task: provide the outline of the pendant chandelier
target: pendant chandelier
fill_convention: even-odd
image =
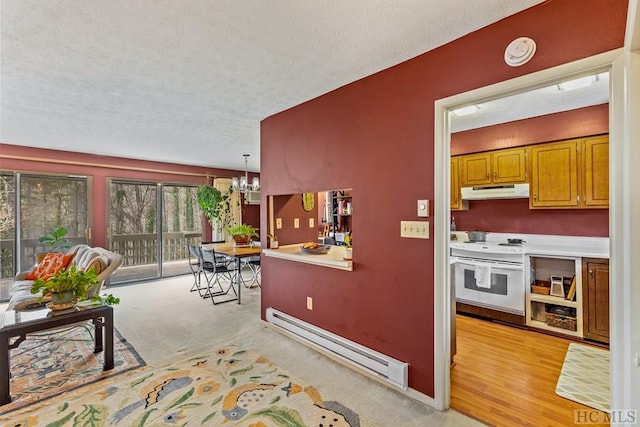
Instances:
[[[253,177],[250,185],[248,179],[248,160],[249,154],[243,154],[245,162],[245,172],[244,176],[232,178],[232,187],[234,191],[239,191],[242,193],[257,191],[260,189],[259,177]]]

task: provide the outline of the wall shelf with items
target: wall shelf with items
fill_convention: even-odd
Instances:
[[[544,256],[526,255],[526,272],[525,283],[528,283],[526,293],[526,326],[581,338],[583,337],[582,276],[581,258],[553,256]],[[557,286],[551,293],[551,284],[553,280]],[[549,289],[549,294],[541,293],[545,288]]]
[[[352,198],[350,189],[331,191],[331,205],[332,209],[331,230],[333,236],[336,240],[336,243],[340,243],[344,240],[343,237],[352,232]]]

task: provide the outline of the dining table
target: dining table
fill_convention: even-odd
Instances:
[[[226,243],[219,243],[203,244],[202,247],[206,249],[213,249],[216,253],[224,255],[230,258],[233,258],[236,264],[235,273],[234,277],[232,279],[232,283],[235,281],[238,287],[238,294],[237,303],[241,305],[241,283],[242,279],[241,274],[241,259],[259,256],[262,250],[260,244],[237,245],[232,242]]]

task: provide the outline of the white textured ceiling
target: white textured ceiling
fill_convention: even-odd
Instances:
[[[557,84],[505,97],[477,105],[479,109],[476,113],[463,116],[451,115],[451,132],[457,132],[549,114],[596,105],[604,104],[609,102],[609,72],[597,74],[597,80],[588,86],[571,90],[561,90]]]
[[[243,153],[250,153],[249,170],[259,171],[259,120],[418,55],[542,1],[538,0],[208,0],[1,0],[1,92],[0,141],[5,143],[231,169],[244,169]]]

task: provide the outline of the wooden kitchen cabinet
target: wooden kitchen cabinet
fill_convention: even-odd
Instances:
[[[522,183],[527,182],[526,153],[526,148],[521,147],[461,156],[459,157],[461,173],[461,187],[467,187]]]
[[[583,258],[582,263],[583,287],[583,326],[584,338],[594,340],[605,343],[609,343],[609,261],[604,259]]]
[[[531,147],[531,167],[530,208],[608,208],[608,136],[587,137],[552,143],[548,143],[537,145]]]
[[[591,208],[602,207],[609,207],[609,152],[608,135],[595,137],[587,138],[583,139],[584,167],[584,205]]]
[[[459,157],[451,157],[450,166],[450,210],[463,210],[468,209],[468,202],[462,200],[460,188],[460,182]]]

